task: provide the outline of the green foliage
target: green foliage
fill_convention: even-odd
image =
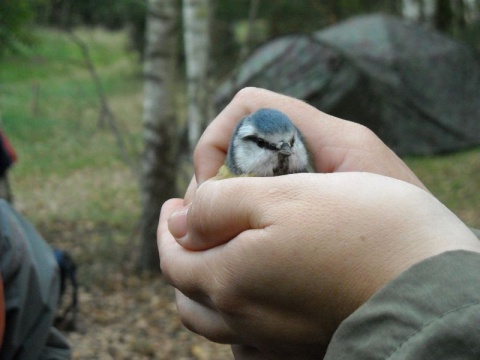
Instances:
[[[375,11],[396,12],[396,0],[316,0],[304,1],[276,0],[275,2],[267,1],[260,1],[257,18],[266,19],[271,25],[271,36],[294,32],[309,32],[314,31],[350,16],[362,13]],[[247,19],[251,2],[250,0],[240,0],[236,1],[221,1],[217,2],[216,17],[217,21],[231,24],[237,21]]]
[[[36,35],[37,40],[34,46],[24,49],[21,54],[3,59],[0,71],[0,83],[7,84],[29,81],[41,80],[47,78],[52,78],[52,74],[56,75],[56,80],[61,75],[79,74],[78,72],[86,69],[84,59],[78,45],[74,43],[67,33],[56,30],[41,28],[33,28],[32,33]],[[76,33],[88,42],[94,63],[98,66],[111,67],[112,63],[112,58],[116,59],[115,66],[120,66],[126,62],[135,62],[137,58],[134,54],[125,52],[127,43],[124,33],[114,32],[106,32],[99,29],[77,29]],[[57,89],[48,87],[49,92]],[[61,92],[66,90],[60,88]]]
[[[34,0],[0,0],[0,59],[10,52],[17,52],[23,45],[31,43],[32,39],[30,32],[30,26],[34,13],[34,4],[38,1]]]
[[[111,132],[98,126],[100,108],[96,90],[76,44],[62,32],[36,28],[39,45],[18,56],[12,56],[0,62],[0,81],[1,86],[0,106],[3,126],[20,158],[11,171],[11,182],[16,202],[20,208],[26,209],[31,220],[38,224],[55,222],[68,223],[99,223],[115,227],[131,228],[136,221],[139,210],[137,180],[120,158],[116,140]],[[140,71],[135,57],[125,52],[126,33],[112,33],[93,29],[76,32],[89,44],[91,53],[121,130],[128,130],[138,146],[141,142],[141,78],[137,76]]]
[[[89,25],[101,25],[110,29],[118,29],[122,28],[132,19],[145,15],[146,5],[146,0],[104,0],[100,1],[92,0],[85,0],[81,1],[71,0],[42,0],[44,1],[36,6],[37,21],[45,25],[51,25],[63,27],[67,27]]]
[[[45,26],[52,26],[64,28],[68,28],[82,26],[101,26],[111,30],[118,30],[128,27],[130,32],[130,42],[129,46],[140,53],[143,51],[146,10],[146,0],[85,0],[81,1],[75,0],[42,0],[42,3],[36,5],[36,23]]]

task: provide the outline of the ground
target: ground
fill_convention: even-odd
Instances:
[[[116,263],[108,263],[98,258],[92,258],[90,262],[85,260],[85,248],[98,250],[97,243],[104,238],[106,229],[85,226],[78,228],[78,224],[55,223],[54,226],[39,226],[38,230],[42,233],[44,238],[57,248],[68,249],[77,261],[80,282],[79,295],[79,312],[76,323],[76,330],[67,331],[68,326],[61,326],[73,349],[73,358],[77,360],[98,359],[104,360],[115,359],[166,359],[182,360],[232,359],[230,347],[213,343],[204,338],[189,331],[181,324],[176,308],[173,288],[168,285],[160,273],[139,276],[133,272],[134,259],[128,256],[130,245],[122,244],[125,248],[113,252],[120,261]],[[71,286],[65,294],[62,303],[67,305],[71,299]]]
[[[78,330],[66,333],[73,348],[74,359],[185,359],[232,359],[230,346],[215,344],[190,332],[181,325],[175,306],[173,289],[167,285],[161,276],[142,279],[133,276],[128,278],[117,277],[114,287],[118,287],[118,291],[107,291],[97,288],[87,290],[80,288],[80,312],[78,320]]]

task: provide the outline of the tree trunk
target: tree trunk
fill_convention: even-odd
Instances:
[[[421,17],[422,13],[422,3],[418,0],[402,0],[402,14],[405,19],[407,19],[415,21],[419,21]]]
[[[239,60],[239,64],[243,63],[243,62],[249,54],[253,44],[254,24],[255,20],[256,20],[260,3],[260,0],[250,0],[250,5],[248,17],[248,22],[247,35],[244,42],[241,47],[240,52]]]
[[[443,31],[448,31],[450,28],[452,22],[453,16],[452,8],[449,0],[436,0],[436,9],[434,19],[434,25],[436,29]]]
[[[176,195],[176,182],[177,126],[174,103],[175,89],[174,91],[178,24],[178,5],[176,0],[149,0],[148,5],[144,69],[145,80],[144,91],[144,114],[143,119],[145,147],[142,162],[141,190],[143,210],[141,222],[141,250],[139,268],[145,270],[159,270],[159,260],[156,242],[156,232],[160,209],[164,201]]]
[[[402,13],[404,18],[415,21],[421,23],[434,24],[435,17],[436,11],[436,0],[402,0]]]
[[[210,21],[211,7],[210,0],[183,0],[183,15],[184,37],[186,63],[188,110],[187,118],[190,153],[192,153],[201,134],[207,125],[209,117],[208,92],[208,72],[210,48]]]
[[[468,8],[464,0],[455,0],[452,4],[453,10],[455,30],[459,31],[463,31],[467,26],[467,14]]]

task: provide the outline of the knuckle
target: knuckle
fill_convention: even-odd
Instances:
[[[355,125],[357,128],[355,132],[357,136],[361,139],[369,141],[371,141],[376,138],[376,134],[375,136],[374,132],[364,125],[355,123]]]
[[[262,91],[261,90],[260,88],[252,87],[244,87],[238,91],[234,97],[234,101],[241,101],[245,99],[247,100],[258,95],[258,93]]]
[[[218,292],[211,300],[217,310],[221,313],[227,316],[231,316],[238,315],[241,311],[242,308],[239,296],[235,296],[232,292],[224,291],[222,292]]]
[[[355,127],[352,133],[355,134],[355,139],[359,145],[360,144],[366,148],[373,146],[371,145],[376,145],[381,142],[377,135],[370,129],[367,127],[361,124],[355,123],[351,123],[353,124],[351,125]]]
[[[224,327],[218,324],[213,324],[209,321],[199,321],[199,319],[187,311],[183,311],[180,306],[178,312],[180,321],[184,327],[193,332],[200,335],[213,342],[220,343],[228,343],[232,340],[230,335],[228,331],[225,331]]]
[[[210,298],[213,305],[217,311],[221,313],[225,316],[231,316],[235,317],[245,312],[246,305],[244,301],[244,297],[242,294],[242,282],[237,275],[236,277],[232,269],[225,268],[224,271],[217,271],[214,277],[212,277],[213,281],[211,285],[211,289]]]

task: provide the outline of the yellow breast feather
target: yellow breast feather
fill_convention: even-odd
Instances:
[[[255,177],[255,175],[251,174],[244,174],[236,175],[231,172],[226,164],[223,164],[217,173],[217,177],[225,179],[229,178],[240,177]]]

